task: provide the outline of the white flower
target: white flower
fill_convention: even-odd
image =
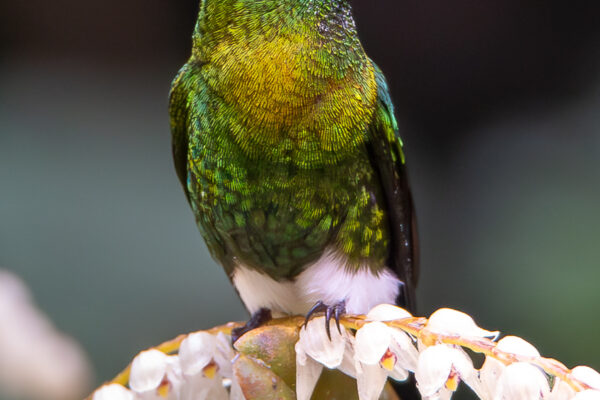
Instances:
[[[179,358],[178,356],[169,356],[155,349],[140,352],[134,359],[132,363],[129,382],[130,388],[137,394],[137,398],[146,399],[159,399],[163,400],[176,399],[182,383],[182,377]]]
[[[232,368],[231,361],[235,355],[228,337],[222,334],[215,336],[206,332],[198,332],[189,335],[182,341],[179,351],[180,363],[184,381],[181,391],[180,400],[228,399],[228,394],[222,383],[222,377],[226,375],[232,379]]]
[[[182,372],[186,375],[191,376],[199,373],[213,361],[213,358],[216,352],[217,340],[215,336],[205,332],[190,333],[182,342],[179,349],[179,354]]]
[[[498,331],[488,331],[478,327],[470,316],[462,312],[455,310],[446,308],[442,308],[433,313],[430,317],[426,325],[429,331],[436,334],[451,335],[467,337],[480,337],[491,338],[494,340],[498,337],[499,333]]]
[[[402,331],[389,327],[382,322],[377,321],[366,324],[358,330],[353,342],[354,352],[354,360],[359,398],[365,400],[378,399],[389,376],[397,380],[405,380],[408,376],[408,368],[415,369],[418,353],[411,339]],[[372,310],[369,319],[379,318],[392,320],[406,317],[406,313],[401,309],[393,306],[381,305]]]
[[[295,346],[296,354],[296,388],[298,400],[304,400],[309,399],[312,393],[324,366],[333,369],[338,367],[342,364],[347,343],[350,339],[348,334],[344,327],[341,328],[341,335],[338,331],[334,321],[330,321],[330,326],[331,338],[328,337],[325,328],[325,317],[318,317],[310,320],[306,326],[300,330],[300,337]]]
[[[134,400],[134,394],[130,391],[124,387],[118,384],[111,384],[100,387],[93,395],[92,400]]]
[[[547,378],[544,372],[539,368],[531,364],[524,362],[517,362],[507,366],[500,377],[494,397],[495,400],[533,400],[548,397],[550,391]]]
[[[472,361],[462,348],[441,344],[428,347],[420,354],[415,375],[417,382],[417,387],[424,398],[449,398],[452,393],[458,387],[458,383],[462,380],[474,390],[479,393],[479,384]]]
[[[507,365],[491,357],[487,357],[479,373],[482,393],[479,394],[491,399],[495,394],[498,381]],[[501,339],[498,343],[496,348],[505,353],[509,353],[521,356],[532,357],[539,357],[540,355],[536,348],[521,338],[514,336],[508,336]]]
[[[368,320],[379,321],[390,321],[403,319],[413,317],[410,313],[404,309],[390,304],[380,304],[370,310],[366,316]]]
[[[132,363],[130,377],[129,385],[131,389],[139,393],[154,390],[161,384],[167,372],[168,356],[160,351],[154,349],[141,352],[134,359]]]
[[[328,337],[325,328],[325,317],[317,317],[308,322],[307,326],[300,331],[300,338],[295,347],[297,354],[305,353],[316,361],[331,369],[338,367],[342,362],[348,334],[343,326],[341,335],[338,331],[334,321],[330,321],[330,328],[331,338]]]
[[[357,360],[364,364],[374,365],[379,363],[384,355],[388,350],[392,340],[391,330],[388,326],[381,322],[373,322],[366,324],[356,332],[355,357]]]
[[[411,338],[404,332],[398,329],[391,328],[382,322],[377,321],[366,324],[356,332],[355,352],[354,356],[357,362],[361,363],[361,367],[357,366],[357,369],[362,368],[366,365],[380,367],[386,371],[382,372],[397,380],[405,380],[408,376],[408,370],[415,371],[419,354]]]
[[[600,373],[589,367],[585,366],[579,366],[572,369],[571,375],[575,378],[591,387],[593,389],[600,390]]]
[[[355,352],[354,356],[356,361],[357,379],[358,391],[360,400],[377,400],[384,387],[387,380],[388,371],[381,366],[381,360],[388,351],[392,338],[390,328],[381,322],[373,322],[365,325],[357,331],[355,338]],[[392,369],[395,362],[393,359]]]

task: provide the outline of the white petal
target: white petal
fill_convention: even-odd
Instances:
[[[493,332],[482,329],[478,327],[470,316],[462,312],[455,310],[446,308],[442,308],[433,313],[430,317],[426,326],[431,332],[448,335],[455,335],[471,337],[482,337],[495,338],[499,335],[498,331]]]
[[[444,387],[452,369],[452,364],[453,352],[451,347],[444,345],[436,345],[427,348],[420,354],[415,375],[417,382],[417,386],[420,392],[424,396],[431,396],[438,392],[443,387]]]
[[[315,360],[332,369],[338,367],[341,363],[343,359],[347,335],[346,329],[342,327],[342,334],[339,333],[333,320],[330,324],[331,339],[327,336],[325,328],[325,317],[319,317],[311,320],[306,327],[300,331],[300,339],[296,345],[296,353],[303,352]]]
[[[577,393],[575,397],[573,397],[573,400],[600,400],[600,391],[596,390],[587,390]]]
[[[405,369],[401,367],[397,363],[394,368],[393,370],[388,373],[389,377],[397,381],[405,381],[409,376],[408,370]]]
[[[343,359],[341,363],[337,368],[341,372],[351,377],[356,379],[356,371],[354,354],[355,342],[355,338],[349,335],[347,338],[346,346],[344,351],[344,355]]]
[[[228,393],[226,388],[222,385],[222,380],[220,379],[214,379],[212,380],[216,382],[215,383],[211,388],[211,389],[207,398],[209,400],[229,400],[229,393]]]
[[[419,355],[415,342],[404,332],[396,329],[392,329],[392,339],[390,349],[397,357],[397,362],[396,366],[411,371],[415,371],[417,367],[417,363]]]
[[[366,324],[356,332],[355,339],[355,358],[362,363],[372,365],[379,365],[379,362],[390,346],[392,338],[391,330],[388,326],[381,322],[373,322]]]
[[[129,384],[132,390],[140,393],[156,389],[161,383],[166,375],[168,362],[168,356],[157,350],[154,349],[150,350],[144,351],[135,357],[132,363]]]
[[[171,387],[168,398],[172,398],[170,397],[176,398],[179,393],[184,382],[183,374],[181,369],[180,360],[178,354],[173,356],[169,356],[167,360],[168,361],[167,370],[167,379]]]
[[[458,374],[461,380],[466,384],[477,394],[483,393],[477,372],[474,367],[472,360],[462,347],[456,347],[448,346],[452,351],[452,365],[454,369]]]
[[[217,342],[216,337],[206,332],[198,332],[189,335],[187,338],[182,341],[179,351],[180,362],[183,373],[187,375],[195,375],[208,365],[215,355]]]
[[[513,336],[506,336],[499,341],[497,345],[497,349],[501,350],[501,351],[518,355],[530,357],[538,357],[541,355],[536,348],[528,342],[523,339],[519,337]]]
[[[458,348],[448,345],[434,345],[427,348],[420,354],[417,367],[415,374],[417,381],[417,387],[423,396],[432,396],[444,388],[452,370],[454,370],[459,375],[462,380],[478,393],[481,391],[475,370],[471,359],[462,348]]]
[[[357,383],[359,398],[361,400],[377,400],[379,397],[387,381],[388,372],[377,364],[373,365],[364,364],[360,363],[360,366],[357,367]]]
[[[549,387],[546,375],[538,368],[528,363],[518,362],[507,366],[501,376],[498,383],[496,394],[494,400],[533,400],[547,397],[549,392]]]
[[[124,387],[118,384],[111,384],[103,386],[94,393],[92,400],[134,400],[134,394],[130,391]]]
[[[481,393],[479,393],[480,397],[487,399],[491,399],[495,395],[498,381],[504,370],[506,365],[498,360],[491,357],[486,357],[483,365],[480,370]]]
[[[571,375],[582,382],[588,385],[594,389],[600,390],[600,373],[591,368],[587,366],[578,366],[573,369]]]
[[[548,398],[548,400],[567,400],[573,398],[575,395],[575,391],[570,385],[556,377],[553,389]]]
[[[208,395],[214,380],[203,377],[201,373],[199,373],[194,376],[186,376],[183,384],[181,388],[180,397],[181,400],[204,400],[208,399]]]
[[[380,304],[370,310],[366,316],[368,320],[379,321],[390,321],[408,318],[413,317],[410,313],[404,309],[390,304]]]
[[[236,354],[231,344],[231,337],[223,334],[224,333],[218,333],[216,337],[216,352],[214,358],[215,361],[219,367],[219,373],[223,376],[231,379],[233,374],[232,365],[232,360],[235,358]]]
[[[309,400],[311,397],[315,387],[323,369],[323,365],[310,358],[304,358],[301,363],[297,356],[296,371],[296,390],[297,400]]]
[[[177,400],[229,400],[229,395],[223,384],[221,377],[218,375],[213,378],[206,378],[203,373],[201,372],[193,376],[189,375],[185,376],[183,385],[181,387],[181,391]]]

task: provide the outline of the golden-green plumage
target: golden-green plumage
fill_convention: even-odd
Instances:
[[[213,255],[230,273],[238,262],[259,269],[276,279],[291,279],[331,247],[348,257],[352,268],[366,265],[376,271],[396,262],[399,277],[406,282],[413,279],[410,196],[405,181],[402,150],[384,78],[363,51],[356,33],[348,2],[344,0],[203,0],[194,37],[192,56],[174,82],[170,105],[174,153],[178,171],[204,237]]]
[[[339,13],[349,13],[348,5],[319,9],[308,2],[288,1],[226,1],[219,3],[207,1],[196,32],[196,49],[192,61],[203,64],[200,74],[208,88],[214,93],[218,93],[229,107],[225,112],[232,135],[243,150],[251,157],[267,157],[273,161],[292,161],[301,168],[335,162],[364,141],[366,132],[376,105],[376,86],[374,68],[364,53],[355,35],[341,35],[339,40],[333,40],[332,32],[340,30],[353,30],[354,26],[334,26]]]

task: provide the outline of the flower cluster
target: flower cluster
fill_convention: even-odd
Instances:
[[[241,394],[236,395],[236,390],[231,386],[228,391],[226,385],[232,382],[232,364],[235,354],[230,342],[230,337],[220,333],[215,335],[205,332],[197,332],[189,335],[181,342],[178,355],[168,355],[156,349],[152,349],[142,352],[134,358],[130,368],[129,389],[117,384],[105,385],[94,393],[93,400],[182,400],[205,399],[244,399]]]
[[[500,400],[507,399],[600,400],[600,374],[589,367],[580,366],[570,370],[555,360],[543,358],[533,346],[519,337],[508,336],[496,342],[499,334],[479,328],[470,316],[456,310],[439,309],[429,319],[413,317],[406,310],[390,305],[379,305],[364,316],[343,318],[341,330],[331,321],[330,338],[325,329],[325,317],[314,318],[304,327],[299,319],[281,320],[248,333],[231,348],[229,332],[231,327],[190,334],[181,341],[177,355],[168,355],[156,350],[144,351],[133,360],[129,376],[129,389],[116,383],[99,388],[92,400],[177,399],[247,399],[272,398],[306,400],[317,397],[320,382],[324,379],[325,371],[336,370],[354,379],[360,400],[375,400],[380,398],[389,379],[404,381],[414,372],[419,391],[424,399],[450,399],[462,381],[481,399]],[[486,356],[481,368],[476,368],[466,349]]]

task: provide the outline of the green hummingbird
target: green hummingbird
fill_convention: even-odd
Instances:
[[[358,36],[349,0],[202,0],[194,32],[191,56],[175,78],[169,98],[174,164],[202,235],[213,258],[222,265],[256,324],[273,314],[310,314],[324,310],[328,320],[343,313],[362,314],[379,303],[396,303],[414,311],[414,290],[417,280],[416,243],[414,212],[405,169],[405,159],[387,83],[380,69],[366,55]]]

